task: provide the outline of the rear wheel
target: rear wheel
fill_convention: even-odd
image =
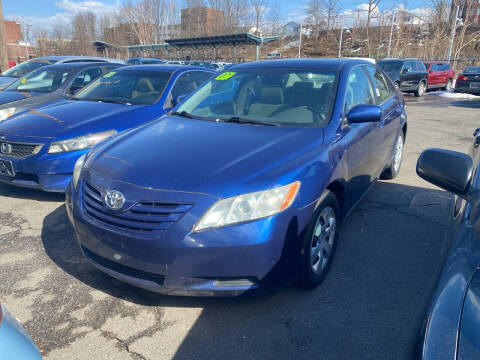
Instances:
[[[415,92],[415,95],[416,97],[420,97],[424,95],[426,87],[424,82],[422,81],[421,81],[418,86]]]
[[[449,78],[444,88],[445,90],[450,91],[452,88],[452,80],[450,79]]]
[[[323,193],[323,199],[315,211],[313,215],[304,237],[301,254],[301,264],[299,281],[299,285],[304,288],[314,288],[320,284],[328,272],[334,253],[337,241],[340,225],[340,212],[338,202],[336,196],[328,190]]]
[[[391,163],[388,168],[385,169],[381,176],[382,179],[394,179],[398,174],[400,170],[403,157],[404,141],[404,136],[402,131],[397,139],[395,146],[393,157]]]

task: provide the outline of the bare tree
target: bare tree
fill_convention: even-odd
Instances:
[[[75,15],[72,22],[73,34],[72,39],[75,44],[76,50],[80,55],[92,55],[94,52],[91,44],[96,38],[96,17],[95,13],[88,11],[84,12],[80,12]]]
[[[271,34],[272,36],[277,35],[278,31],[279,31],[281,18],[280,9],[280,4],[279,0],[273,0],[270,7],[268,15],[268,19],[271,27]]]
[[[322,2],[321,6],[326,16],[327,29],[328,28],[330,28],[333,24],[337,14],[338,8],[338,1],[340,0],[322,0]]]
[[[262,25],[263,19],[266,9],[268,5],[268,0],[249,0],[251,1],[251,5],[253,8],[254,13],[255,17],[255,33],[256,35],[260,35],[260,30]]]
[[[310,0],[307,11],[308,19],[312,26],[313,30],[314,37],[315,51],[318,47],[319,33],[321,22],[323,10],[322,9],[322,0]]]
[[[369,28],[370,30],[371,21],[375,12],[378,11],[378,6],[381,0],[368,0],[367,20],[366,23],[366,38],[367,42],[368,56],[370,56],[370,47]]]

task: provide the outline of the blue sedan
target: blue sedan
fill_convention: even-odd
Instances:
[[[248,293],[262,287],[283,287],[298,279],[300,286],[311,288],[320,284],[331,264],[342,221],[380,176],[391,180],[400,170],[407,127],[404,99],[386,75],[375,65],[363,60],[315,59],[249,63],[234,66],[205,84],[166,116],[104,142],[78,160],[67,195],[67,209],[83,254],[99,269],[130,284],[164,294],[233,296]]]
[[[203,68],[163,65],[141,65],[118,68],[98,79],[69,99],[58,101],[46,106],[23,111],[16,116],[0,122],[0,181],[9,184],[55,192],[65,192],[72,175],[76,160],[85,153],[95,144],[111,136],[150,121],[170,110],[181,98],[195,89],[213,76],[214,72]]]

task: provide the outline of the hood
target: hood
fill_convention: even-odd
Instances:
[[[7,91],[3,91],[1,92],[0,93],[0,105],[2,104],[6,104],[11,102],[20,100],[33,97],[41,94],[43,93],[37,92],[27,92]]]
[[[0,122],[0,134],[8,134],[27,137],[50,138],[55,138],[63,135],[67,137],[74,137],[96,132],[114,129],[120,131],[133,126],[133,120],[129,126],[126,116],[130,116],[131,112],[141,107],[141,106],[83,101],[65,100],[55,102],[46,106],[25,111],[16,116]]]
[[[0,89],[4,89],[5,88],[12,83],[18,79],[18,78],[6,76],[0,76]]]
[[[270,188],[276,180],[293,166],[301,166],[301,154],[308,150],[317,155],[323,141],[323,127],[279,127],[206,121],[169,116],[165,116],[158,120],[108,141],[94,150],[87,166],[96,174],[108,180],[128,182],[139,186],[157,189],[203,193],[221,197],[226,197],[245,192],[251,192],[252,187],[262,189]]]
[[[0,110],[5,109],[15,108],[15,114],[25,110],[35,107],[42,106],[46,106],[53,102],[57,100],[64,99],[65,95],[60,91],[56,91],[48,93],[43,93],[37,96],[25,98],[4,104],[0,105]]]

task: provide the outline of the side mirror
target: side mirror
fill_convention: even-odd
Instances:
[[[68,92],[70,95],[74,95],[75,94],[83,88],[81,86],[77,86],[73,85],[69,88]]]
[[[402,73],[408,73],[410,70],[407,68],[406,68],[402,70]]]
[[[382,117],[382,110],[378,105],[373,105],[361,104],[363,105],[358,105],[351,109],[347,116],[347,121],[352,124],[355,123],[360,123],[379,122]]]
[[[434,71],[435,70],[431,69],[430,68],[429,73],[433,73]]]
[[[470,186],[472,179],[474,166],[472,158],[468,155],[463,153],[448,150],[431,148],[423,151],[419,157],[417,162],[416,171],[419,176],[427,181],[459,196],[468,200],[469,196]]]
[[[184,98],[187,96],[185,95],[180,95],[173,97],[173,98],[171,102],[172,107],[174,107],[184,100]]]

